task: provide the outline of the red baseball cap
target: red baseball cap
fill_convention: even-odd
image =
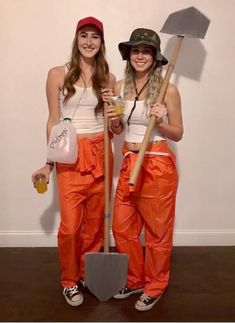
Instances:
[[[78,21],[77,25],[76,30],[77,31],[83,27],[89,25],[91,25],[95,27],[95,28],[99,30],[99,31],[103,36],[103,23],[97,19],[91,16],[87,17],[86,17]]]

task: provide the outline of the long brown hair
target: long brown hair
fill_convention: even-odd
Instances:
[[[103,112],[103,102],[100,95],[100,91],[102,87],[105,87],[108,81],[109,67],[105,57],[105,52],[106,52],[104,39],[101,36],[101,44],[100,49],[96,55],[94,61],[94,71],[91,79],[92,83],[93,90],[97,98],[98,102],[95,108],[95,116],[99,113]],[[66,75],[62,91],[65,96],[64,102],[66,102],[74,95],[76,91],[74,85],[79,79],[82,73],[80,65],[80,59],[81,55],[78,49],[77,31],[73,41],[72,48],[72,52],[70,61],[66,65],[69,69]]]

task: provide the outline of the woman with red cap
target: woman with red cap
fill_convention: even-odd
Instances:
[[[155,31],[143,28],[137,28],[131,35],[129,41],[120,43],[119,50],[123,59],[127,61],[124,80],[118,81],[115,86],[114,91],[116,95],[121,95],[125,101],[125,113],[123,118],[118,118],[112,105],[108,108],[109,117],[119,123],[119,132],[124,128],[123,162],[115,195],[113,221],[113,231],[118,252],[129,254],[129,267],[127,284],[114,298],[123,299],[133,294],[143,292],[135,304],[135,308],[140,311],[150,310],[162,296],[168,285],[170,269],[170,259],[172,248],[172,244],[175,203],[178,180],[176,167],[175,156],[167,144],[167,140],[178,142],[182,137],[183,129],[180,94],[174,85],[169,84],[162,104],[156,103],[158,95],[162,82],[162,65],[167,64],[167,60],[160,52],[160,39]],[[134,187],[128,185],[131,172],[146,131],[150,116],[156,116],[156,123],[151,135],[137,183]],[[143,227],[145,240],[145,253],[143,253],[140,237]]]
[[[97,252],[101,249],[103,241],[104,190],[104,173],[103,169],[104,151],[104,105],[102,97],[109,93],[115,83],[115,77],[109,71],[109,67],[105,58],[105,47],[103,26],[102,22],[93,17],[87,17],[78,21],[73,42],[71,60],[65,65],[55,67],[49,70],[46,87],[49,112],[47,124],[47,140],[50,136],[52,127],[58,123],[61,118],[70,118],[72,123],[76,130],[79,150],[79,156],[75,164],[68,164],[56,163],[56,168],[61,220],[58,236],[58,249],[61,268],[61,283],[63,287],[63,294],[68,304],[72,306],[79,306],[83,301],[83,295],[78,289],[78,281],[84,278],[84,256],[86,252]],[[43,174],[49,183],[50,174],[54,166],[53,162],[47,160],[46,164],[32,175],[33,183],[38,174]],[[113,156],[110,148],[110,163],[112,167]]]

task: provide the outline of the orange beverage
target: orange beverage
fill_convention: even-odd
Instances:
[[[35,179],[35,187],[38,193],[42,194],[46,192],[48,188],[47,187],[47,182],[45,176],[41,175],[38,175]]]
[[[115,107],[116,113],[118,115],[122,115],[124,112],[124,107],[121,103],[119,105],[118,103]]]
[[[124,100],[120,97],[122,96],[111,96],[110,99],[110,104],[114,106],[115,108],[116,113],[119,117],[120,116],[124,114],[124,105],[125,107]]]

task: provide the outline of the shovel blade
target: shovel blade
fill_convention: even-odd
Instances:
[[[191,7],[175,12],[169,15],[160,32],[180,36],[184,36],[198,38],[204,38],[210,23],[210,20],[204,15],[200,11],[193,7]]]
[[[100,301],[104,302],[108,300],[126,285],[128,268],[128,255],[124,254],[114,253],[85,253],[85,281],[86,285],[89,289]]]

